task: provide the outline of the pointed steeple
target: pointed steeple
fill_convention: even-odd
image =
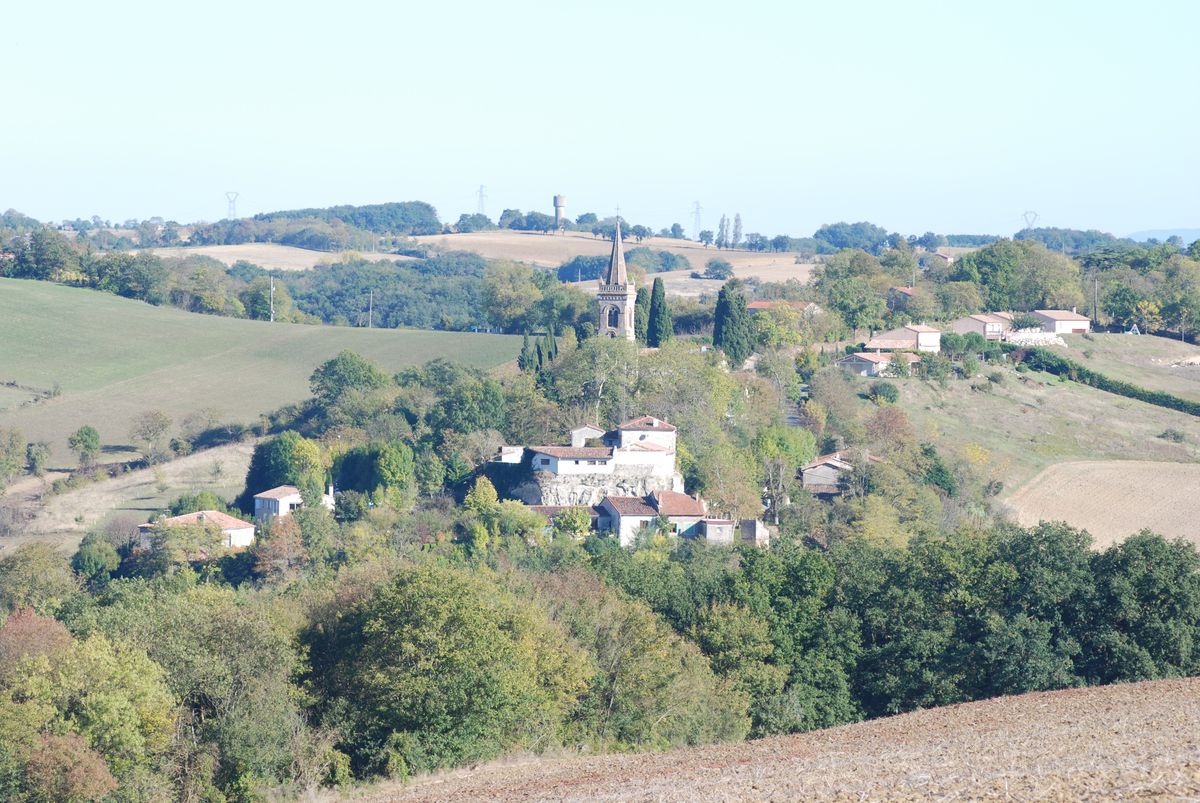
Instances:
[[[613,247],[610,264],[606,278],[605,284],[611,286],[628,284],[626,265],[623,253],[620,223],[620,217],[618,216],[616,222]]]

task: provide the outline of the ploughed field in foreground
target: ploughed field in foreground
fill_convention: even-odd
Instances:
[[[687,801],[720,800],[1013,798],[1018,799],[1123,799],[1141,797],[1188,799],[1200,798],[1200,677],[1032,694],[951,706],[792,736],[652,754],[558,758],[524,758],[420,778],[408,784],[385,785],[353,799],[375,801],[462,800],[632,800]]]

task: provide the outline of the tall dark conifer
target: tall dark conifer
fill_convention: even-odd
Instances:
[[[634,321],[635,331],[635,337],[638,343],[646,344],[650,313],[650,294],[646,287],[639,287],[636,292]]]
[[[661,278],[655,278],[651,295],[649,311],[649,319],[646,337],[647,346],[660,347],[668,341],[672,334],[673,326],[670,311],[666,301],[664,284]]]

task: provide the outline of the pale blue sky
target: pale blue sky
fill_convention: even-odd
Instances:
[[[569,215],[620,207],[625,218],[659,227],[677,221],[692,229],[691,204],[700,200],[708,229],[722,213],[742,213],[746,231],[807,235],[823,222],[866,219],[900,232],[1014,232],[1027,208],[1040,212],[1039,224],[1115,231],[1200,225],[1200,51],[1193,42],[1200,23],[1200,2],[709,2],[507,3],[491,2],[173,3],[115,0],[83,3],[23,3],[0,12],[3,111],[0,115],[0,208],[14,207],[43,220],[98,214],[113,219],[159,215],[185,222],[224,216],[226,190],[239,190],[241,215],[284,208],[421,199],[433,203],[445,221],[475,210],[477,187],[486,184],[492,219],[505,207],[551,211],[551,195],[566,194]]]

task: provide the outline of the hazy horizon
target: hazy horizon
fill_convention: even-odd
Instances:
[[[221,0],[199,10],[125,1],[76,9],[17,7],[6,14],[9,123],[2,130],[5,188],[0,203],[45,221],[99,215],[117,221],[158,215],[183,222],[223,218],[226,190],[237,190],[239,216],[289,208],[413,200],[432,202],[445,222],[476,210],[478,186],[487,186],[486,212],[494,221],[504,207],[550,212],[552,194],[567,195],[567,213],[621,214],[657,228],[679,222],[693,235],[693,202],[703,205],[702,227],[714,229],[721,214],[742,214],[745,232],[804,236],[826,222],[868,220],[894,231],[1010,234],[1023,226],[1022,212],[1038,211],[1038,225],[1105,230],[1116,234],[1200,226],[1192,188],[1200,176],[1195,105],[1186,103],[1200,69],[1200,54],[1167,37],[1200,24],[1200,6],[1170,1],[1131,12],[1116,4],[1011,2],[978,9],[948,3],[854,4],[808,9],[753,2],[732,8],[673,3],[511,9],[476,3],[410,9],[353,1],[332,8],[297,5],[246,8]]]

